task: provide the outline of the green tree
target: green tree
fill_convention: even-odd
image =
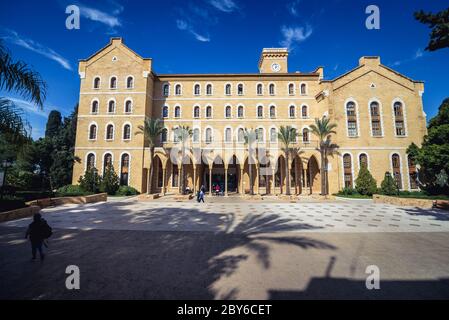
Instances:
[[[98,173],[98,170],[95,168],[91,168],[90,170],[86,170],[84,176],[80,176],[79,180],[78,182],[82,190],[86,191],[87,192],[97,193],[100,191],[101,183],[101,177]]]
[[[426,13],[422,10],[414,13],[415,19],[424,24],[428,25],[432,30],[430,34],[430,40],[425,50],[431,51],[435,51],[444,48],[449,47],[449,8],[439,12],[435,14],[431,13]]]
[[[440,106],[437,115],[429,121],[428,128],[428,134],[425,136],[421,148],[412,143],[407,150],[408,155],[420,166],[419,173],[419,177],[420,187],[432,194],[441,194],[439,193],[449,194],[449,186],[438,183],[437,178],[442,171],[448,173],[449,171],[449,98],[446,98]]]
[[[382,194],[387,195],[397,195],[399,194],[399,190],[398,186],[396,182],[390,173],[391,172],[386,172],[385,175],[384,179],[381,184],[381,190]]]
[[[155,149],[158,139],[162,133],[164,129],[162,121],[159,119],[148,118],[144,120],[144,125],[139,125],[138,127],[139,131],[134,134],[143,134],[146,142],[149,148],[150,156],[150,163],[148,183],[147,189],[147,193],[150,194],[152,193],[153,179],[154,163],[154,159]]]
[[[298,135],[297,129],[290,126],[281,126],[278,133],[278,138],[281,142],[283,144],[283,148],[282,148],[285,153],[285,163],[286,191],[286,195],[291,195],[290,184],[290,177],[289,162],[290,154],[292,150],[291,144],[295,142]]]
[[[29,68],[25,62],[21,61],[14,61],[9,51],[0,40],[0,91],[14,92],[20,95],[26,99],[36,104],[38,108],[42,108],[46,95],[46,84],[42,79],[39,73]],[[0,135],[7,134],[4,139],[18,143],[26,142],[26,139],[20,138],[29,136],[30,128],[28,124],[22,117],[22,111],[10,100],[0,96]]]
[[[115,195],[120,186],[120,180],[114,169],[113,165],[112,164],[108,164],[105,169],[101,182],[101,186],[100,191],[105,192],[109,195]]]
[[[244,136],[244,143],[246,147],[247,145],[248,151],[248,167],[249,171],[250,189],[250,195],[254,195],[253,171],[252,168],[253,163],[251,163],[255,160],[253,152],[255,151],[254,144],[257,140],[257,136],[255,130],[251,128],[252,129],[249,129],[245,128],[243,136]]]
[[[52,110],[49,115],[48,118],[46,125],[45,136],[47,138],[53,138],[57,136],[60,132],[62,125],[62,119],[61,114],[60,112],[56,110]]]
[[[356,188],[357,192],[363,195],[367,195],[372,196],[377,190],[377,183],[366,166],[362,166],[360,169],[358,176],[355,182],[356,184]]]
[[[193,130],[191,130],[189,126],[180,126],[175,129],[174,132],[177,141],[181,142],[182,146],[181,155],[181,180],[180,193],[185,194],[186,186],[185,172],[184,168],[186,144],[190,139],[193,134]]]
[[[323,115],[322,119],[315,118],[315,124],[310,125],[310,128],[313,134],[317,136],[319,140],[319,149],[321,160],[321,195],[328,195],[328,169],[327,171],[328,163],[328,156],[333,154],[336,150],[339,147],[331,141],[331,135],[336,133],[334,129],[338,126],[334,123],[330,123],[330,119],[324,116]]]

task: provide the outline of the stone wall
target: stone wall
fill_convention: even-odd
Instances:
[[[437,201],[433,200],[423,199],[410,198],[390,197],[392,196],[379,195],[375,194],[374,196],[373,194],[373,202],[376,203],[385,203],[399,206],[416,207],[425,209],[429,209],[433,208]]]
[[[27,207],[9,211],[0,213],[0,222],[2,222],[19,219],[32,216],[36,213],[37,213],[42,209],[38,206],[32,205],[34,206],[29,206]]]

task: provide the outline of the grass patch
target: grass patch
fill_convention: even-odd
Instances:
[[[336,193],[338,194],[334,194],[334,196],[345,198],[354,199],[372,199],[372,196],[358,194],[344,194]]]
[[[424,199],[431,200],[449,200],[449,196],[447,195],[430,195],[424,192],[420,191],[409,192],[407,191],[402,191],[395,197],[404,198]]]

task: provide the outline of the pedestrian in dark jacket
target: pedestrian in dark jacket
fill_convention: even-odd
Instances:
[[[32,260],[36,260],[36,251],[39,251],[41,261],[43,261],[45,256],[43,252],[43,248],[44,240],[48,238],[51,234],[51,228],[47,223],[45,219],[44,220],[38,212],[33,217],[33,222],[29,226],[26,233],[25,237],[30,239],[32,250]]]

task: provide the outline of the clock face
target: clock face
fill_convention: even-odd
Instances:
[[[280,71],[281,67],[278,63],[273,63],[271,66],[272,71],[276,72]]]

